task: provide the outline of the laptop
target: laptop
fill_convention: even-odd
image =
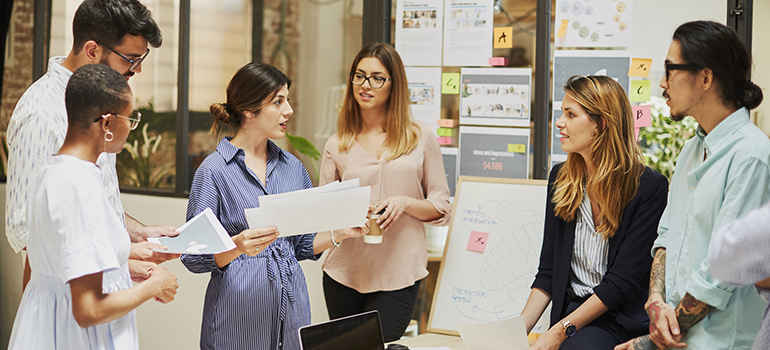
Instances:
[[[378,311],[374,310],[367,312],[316,324],[302,327],[298,330],[300,338],[302,350],[384,350],[384,343],[379,315]]]

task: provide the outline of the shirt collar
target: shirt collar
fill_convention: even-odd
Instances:
[[[62,64],[66,57],[62,56],[57,56],[49,58],[49,64],[47,74],[52,77],[57,81],[62,82],[65,87],[73,72],[62,66]]]
[[[703,143],[707,153],[710,156],[716,152],[718,152],[728,138],[740,128],[750,122],[748,110],[744,107],[737,110],[716,126],[710,133],[706,134],[700,125],[698,127],[696,133]]]
[[[223,157],[227,163],[231,162],[239,152],[243,152],[243,150],[235,146],[231,143],[232,137],[224,137],[218,145],[216,149]],[[281,158],[286,159],[286,155],[285,155],[283,150],[270,140],[268,140],[268,160],[272,159]]]

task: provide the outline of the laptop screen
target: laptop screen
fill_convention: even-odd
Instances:
[[[384,350],[384,344],[378,312],[376,310],[329,321],[313,325],[306,326],[299,329],[299,334],[303,350],[343,350],[347,349],[364,350]]]

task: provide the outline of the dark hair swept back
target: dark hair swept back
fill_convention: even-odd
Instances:
[[[65,93],[65,103],[68,116],[68,133],[74,130],[87,131],[99,116],[109,113],[117,114],[131,102],[132,95],[131,90],[124,76],[108,66],[101,64],[87,64],[77,69],[72,75],[68,82]]]
[[[707,68],[711,70],[720,87],[723,101],[730,104],[734,103],[741,107],[745,107],[750,110],[759,106],[763,99],[763,94],[760,87],[751,81],[751,75],[752,61],[750,52],[737,33],[731,28],[719,23],[711,21],[692,21],[679,26],[672,37],[681,45],[681,55],[685,63],[693,64],[700,68]]]
[[[87,41],[92,40],[113,48],[120,45],[126,34],[144,37],[151,46],[155,48],[160,47],[162,40],[161,32],[149,9],[137,0],[86,0],[78,7],[73,20],[73,53],[77,55]]]
[[[226,90],[227,102],[210,104],[210,111],[214,117],[214,122],[211,129],[212,132],[218,132],[223,124],[237,130],[242,124],[244,111],[257,113],[272,100],[285,84],[290,88],[291,80],[278,69],[266,63],[258,62],[251,62],[240,68],[231,79]]]

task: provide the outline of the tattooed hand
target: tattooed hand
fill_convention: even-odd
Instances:
[[[656,344],[651,340],[649,335],[642,336],[632,339],[625,343],[616,346],[613,350],[657,350],[658,348]]]
[[[650,318],[650,339],[658,348],[665,349],[672,347],[677,348],[683,348],[687,344],[680,342],[682,335],[680,331],[679,325],[674,308],[667,304],[661,299],[655,296],[651,296],[648,302],[647,312]]]

